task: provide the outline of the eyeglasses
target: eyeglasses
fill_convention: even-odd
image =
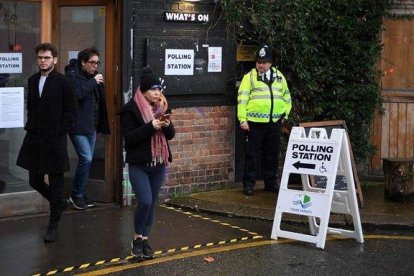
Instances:
[[[38,61],[39,60],[43,60],[47,61],[51,59],[52,58],[54,57],[48,56],[37,56]]]
[[[99,66],[100,65],[100,61],[94,62],[96,61],[87,61],[88,64],[89,62],[92,66],[96,67],[94,66]]]

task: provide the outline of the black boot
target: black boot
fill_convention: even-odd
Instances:
[[[148,239],[144,239],[143,242],[143,255],[145,259],[152,259],[154,258],[154,254],[153,251],[148,242]]]
[[[139,260],[143,260],[144,256],[143,251],[143,241],[141,238],[137,238],[131,242],[131,247],[132,247],[131,251],[131,255],[135,257]]]
[[[53,242],[57,240],[58,236],[58,230],[57,226],[49,226],[45,236],[44,238],[44,242],[47,243]]]

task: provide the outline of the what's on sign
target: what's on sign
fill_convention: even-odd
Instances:
[[[192,22],[205,23],[209,21],[209,14],[205,13],[192,13],[172,12],[165,12],[165,21],[170,22]]]
[[[289,170],[294,173],[302,174],[321,175],[331,175],[334,169],[333,165],[338,154],[338,144],[334,142],[308,141],[293,141],[289,145],[286,155],[286,161],[289,166]]]

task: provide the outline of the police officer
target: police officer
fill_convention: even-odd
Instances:
[[[291,109],[291,98],[286,79],[276,67],[272,67],[272,50],[266,45],[260,47],[256,55],[256,67],[244,75],[238,93],[238,102],[237,113],[241,129],[246,132],[246,138],[245,159],[243,177],[243,193],[247,195],[253,195],[253,186],[255,185],[256,173],[256,167],[258,160],[258,154],[261,149],[264,156],[263,168],[265,191],[278,192],[279,188],[278,171],[278,160],[281,130],[281,126],[284,120],[287,119]]]

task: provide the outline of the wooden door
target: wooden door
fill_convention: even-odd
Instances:
[[[114,6],[119,1],[91,0],[54,0],[53,5],[52,30],[53,43],[59,47],[60,55],[59,71],[63,72],[65,66],[71,58],[76,58],[79,51],[92,46],[96,47],[100,53],[100,59],[101,63],[98,70],[104,75],[105,81],[108,116],[111,131],[110,135],[98,135],[89,177],[87,192],[90,198],[99,202],[107,202],[120,201],[121,189],[120,147],[119,122],[116,113],[118,109],[118,97],[120,93],[120,73],[116,68],[121,68],[118,51],[121,40],[120,35],[120,18],[115,13],[121,9]],[[78,158],[71,143],[68,143],[71,165],[71,172],[67,176],[65,187],[66,193],[69,193],[76,168]]]

